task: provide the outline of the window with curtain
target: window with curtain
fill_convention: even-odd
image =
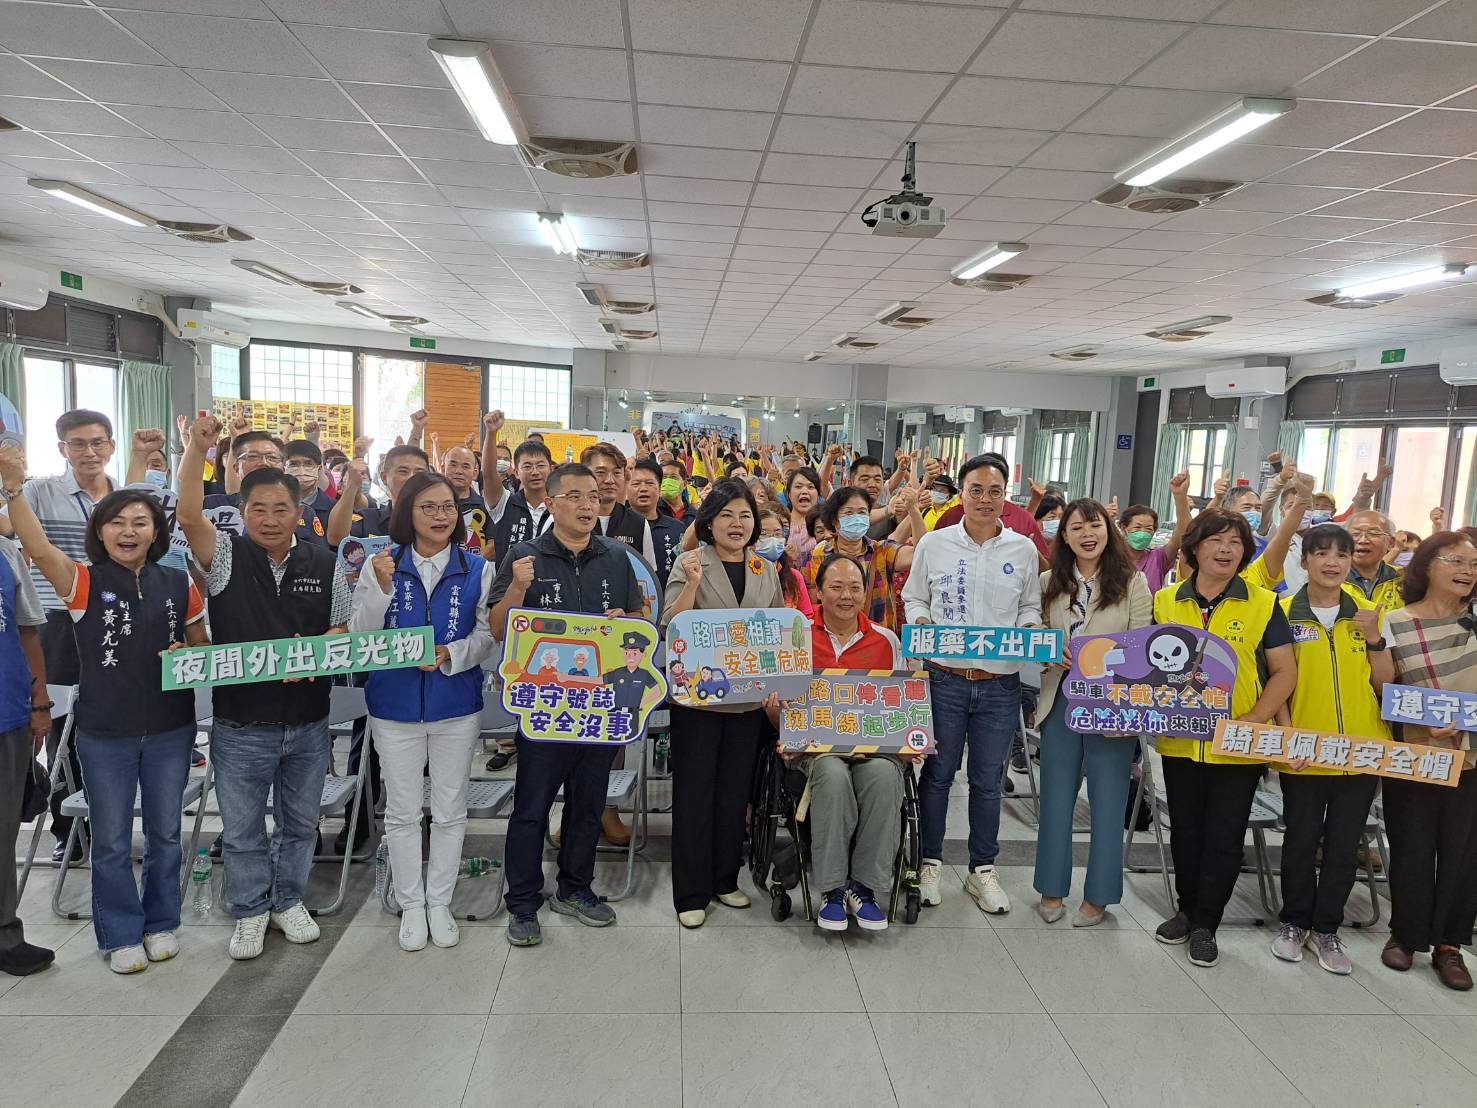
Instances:
[[[1066,489],[1071,479],[1074,453],[1076,448],[1077,432],[1073,430],[1058,430],[1050,432],[1050,444],[1048,449],[1046,482]]]
[[[982,438],[982,452],[991,452],[999,454],[1006,459],[1010,472],[1014,474],[1017,461],[1016,453],[1017,435],[1013,432],[987,432]]]
[[[379,459],[394,443],[395,437],[407,435],[410,428],[410,414],[424,406],[424,364],[422,360],[366,355],[363,359],[360,422],[361,433],[375,440],[368,456],[372,469],[377,469]]]
[[[120,480],[127,460],[120,420],[119,371],[117,365],[62,357],[27,354],[23,360],[25,379],[25,437],[28,469],[36,476],[54,475],[62,471],[64,463],[56,448],[55,421],[65,410],[85,408],[104,414],[113,424],[118,444],[108,474]]]
[[[354,393],[354,354],[351,350],[317,347],[278,346],[252,343],[249,355],[249,382],[252,400],[352,405]],[[214,359],[211,373],[214,379]]]
[[[566,427],[569,420],[572,372],[569,368],[491,363],[487,366],[488,398],[489,410],[501,410],[509,420],[535,421],[556,427]]]
[[[241,349],[213,344],[211,348],[211,364],[212,396],[217,399],[240,399],[242,394],[241,383]]]
[[[1180,468],[1190,475],[1190,496],[1208,497],[1212,495],[1215,481],[1227,465],[1229,449],[1231,443],[1229,430],[1226,426],[1208,427],[1183,427]]]

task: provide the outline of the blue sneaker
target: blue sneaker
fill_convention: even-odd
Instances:
[[[880,909],[871,891],[858,883],[853,882],[845,893],[845,907],[863,930],[879,931],[888,929],[887,914]]]
[[[822,929],[841,933],[848,929],[849,921],[844,888],[837,888],[826,893],[824,903],[817,918],[817,924]]]

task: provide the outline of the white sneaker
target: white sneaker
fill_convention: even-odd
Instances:
[[[177,937],[173,931],[163,933],[147,934],[143,935],[143,947],[149,961],[154,962],[168,961],[178,955],[180,949]]]
[[[258,957],[263,952],[265,934],[269,918],[267,912],[260,915],[238,919],[229,946],[229,956],[235,960],[249,960]]]
[[[423,907],[402,909],[401,922],[399,932],[399,944],[401,949],[408,952],[420,951],[427,945],[428,933],[427,913]]]
[[[923,905],[937,905],[941,904],[940,881],[942,866],[940,861],[931,859],[923,859],[920,868],[919,876],[920,898]]]
[[[992,914],[1002,914],[1010,910],[1010,900],[1000,883],[994,865],[982,865],[974,868],[965,881],[965,891],[974,898],[982,911]]]
[[[450,948],[458,945],[460,936],[457,922],[448,906],[435,906],[427,908],[426,913],[431,941],[436,946],[442,948]]]
[[[316,941],[320,938],[320,929],[303,904],[299,903],[282,912],[270,912],[269,926],[282,931],[288,942],[296,944],[304,944]]]
[[[148,967],[149,961],[143,946],[136,945],[113,950],[109,956],[109,965],[112,972],[122,975],[139,973]]]

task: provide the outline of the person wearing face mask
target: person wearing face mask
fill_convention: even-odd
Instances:
[[[1351,594],[1381,606],[1386,612],[1404,606],[1402,591],[1406,569],[1388,564],[1385,559],[1389,551],[1395,546],[1394,527],[1389,517],[1378,511],[1365,511],[1354,514],[1347,523],[1354,545],[1345,590]]]
[[[661,587],[665,588],[672,567],[681,551],[685,524],[670,513],[661,510],[662,467],[649,457],[637,459],[626,482],[626,503],[630,518],[640,521],[642,525],[640,537],[634,545],[654,568]]]
[[[927,492],[928,503],[922,512],[922,518],[925,529],[931,530],[938,526],[942,517],[959,506],[959,491],[957,485],[947,473],[941,473],[930,482]]]
[[[841,554],[857,562],[864,570],[866,593],[865,613],[871,621],[892,631],[896,631],[896,608],[894,590],[894,573],[907,573],[912,565],[914,546],[900,544],[891,539],[873,540],[867,537],[871,524],[872,497],[864,489],[849,486],[836,489],[822,506],[821,520],[835,538],[816,544],[804,572],[814,594],[820,566],[833,554]],[[915,534],[921,533],[925,525],[915,503],[911,508],[907,523]]]
[[[755,552],[758,556],[774,563],[780,577],[785,606],[797,609],[808,618],[814,617],[814,607],[806,577],[794,565],[786,545],[786,524],[778,507],[759,507],[760,539],[755,545]]]
[[[1044,536],[1050,541],[1056,538],[1063,518],[1066,502],[1059,493],[1052,491],[1042,497],[1033,514],[1039,525]]]
[[[298,540],[322,544],[327,543],[327,523],[336,502],[324,494],[319,484],[322,476],[322,453],[317,445],[305,438],[287,443],[285,449],[285,472],[297,480],[300,490],[300,515],[297,532]]]
[[[1394,533],[1394,541],[1384,560],[1391,566],[1402,569],[1408,567],[1422,540],[1421,536],[1412,531],[1401,530]],[[1444,509],[1439,507],[1432,509],[1431,516],[1434,525],[1433,534],[1444,529]]]
[[[1185,533],[1190,523],[1193,511],[1189,495],[1189,473],[1184,470],[1170,480],[1169,486],[1175,507],[1175,526],[1167,542],[1159,548],[1150,549],[1159,525],[1159,514],[1149,505],[1133,504],[1122,510],[1118,520],[1135,567],[1144,575],[1152,593],[1162,587],[1170,570],[1174,565]]]
[[[689,497],[687,472],[684,464],[675,458],[661,462],[663,477],[659,488],[662,508],[686,526],[690,525],[692,518]]]

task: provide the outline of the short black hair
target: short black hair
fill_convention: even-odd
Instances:
[[[1354,552],[1354,541],[1349,531],[1339,524],[1325,523],[1311,528],[1304,534],[1301,542],[1302,558],[1304,562],[1310,554],[1331,548],[1342,554],[1352,556]]]
[[[309,458],[317,467],[323,464],[324,455],[318,445],[307,439],[298,439],[287,443],[284,452],[284,459],[296,458]]]
[[[655,476],[659,485],[664,478],[664,474],[662,466],[650,457],[643,457],[636,460],[632,469],[648,472]]]
[[[791,492],[793,484],[797,478],[803,477],[814,487],[817,497],[821,496],[824,485],[817,471],[812,466],[802,465],[788,475],[783,486],[787,498],[791,498]]]
[[[301,499],[301,488],[296,478],[275,467],[262,467],[243,477],[239,490],[240,502],[244,506],[250,498],[252,492],[259,488],[274,485],[280,485],[289,491],[295,504]]]
[[[404,444],[390,447],[381,459],[380,468],[381,472],[387,472],[393,461],[397,458],[405,456],[412,456],[420,459],[430,469],[430,458],[423,449],[409,444]]]
[[[674,458],[673,460],[666,462],[660,463],[663,468],[670,465],[677,469],[684,483],[688,477],[688,472],[684,463]]]
[[[564,480],[574,477],[586,477],[594,481],[594,474],[587,466],[580,463],[564,463],[553,468],[548,478],[546,486],[548,493],[551,497],[558,494],[558,490]]]
[[[852,462],[851,469],[854,474],[857,469],[865,466],[878,468],[880,470],[884,468],[882,462],[874,456],[868,455],[861,455]]]
[[[817,525],[822,523],[821,514],[823,510],[823,504],[817,503],[805,514],[805,523],[808,536],[813,539],[817,539],[816,530]]]
[[[847,555],[835,551],[826,556],[817,570],[815,578],[816,589],[822,588],[826,576],[830,568],[837,562],[848,562],[857,568],[865,585],[867,576],[859,561]]]
[[[92,425],[103,425],[109,439],[114,437],[113,424],[108,416],[100,412],[87,409],[75,409],[64,413],[56,420],[55,427],[58,440],[64,440],[69,432],[80,427]]]
[[[349,462],[348,455],[341,449],[331,447],[322,452],[323,465],[331,466]]]
[[[957,478],[957,487],[962,490],[964,484],[969,474],[983,467],[988,467],[997,471],[1008,485],[1010,479],[1009,466],[1006,460],[1002,455],[992,452],[985,452],[966,460],[959,468]]]
[[[262,430],[250,430],[242,433],[231,440],[230,454],[233,458],[238,456],[241,448],[255,442],[264,442],[272,444],[282,453],[285,449],[283,441],[269,432]]]
[[[406,480],[393,506],[388,528],[391,542],[402,547],[413,543],[415,539],[414,522],[414,502],[425,489],[436,486],[444,486],[451,494],[454,505],[456,501],[455,491],[445,476],[428,470],[423,473],[418,473]],[[466,529],[462,514],[458,510],[454,515],[454,523],[450,538],[451,546],[460,545],[466,541]]]
[[[542,441],[529,438],[519,444],[512,454],[515,466],[524,456],[531,455],[540,456],[552,464],[552,454]]]
[[[111,561],[101,537],[102,526],[116,517],[132,504],[142,504],[148,511],[154,526],[154,538],[147,555],[148,562],[156,562],[168,552],[171,535],[161,502],[145,490],[125,488],[110,493],[99,501],[88,518],[84,541],[85,552],[90,563],[97,564]],[[95,420],[89,420],[72,426],[83,426]]]
[[[845,485],[835,489],[820,506],[820,520],[828,530],[836,533],[840,511],[844,505],[854,498],[860,498],[865,502],[869,513],[873,505],[873,498],[866,490],[855,486]]]
[[[1157,529],[1159,524],[1159,516],[1158,511],[1146,504],[1139,503],[1130,505],[1120,511],[1118,520],[1120,527],[1126,528],[1135,516],[1148,515],[1152,519],[1154,528]]]
[[[742,500],[750,509],[753,519],[752,532],[744,544],[746,548],[758,542],[761,530],[758,517],[758,509],[752,493],[744,482],[733,478],[723,478],[714,482],[700,506],[695,520],[696,536],[700,542],[713,543],[712,522],[722,510],[735,500]]]
[[[1234,531],[1241,542],[1242,552],[1237,573],[1243,572],[1256,555],[1252,529],[1241,513],[1223,509],[1208,509],[1200,513],[1190,524],[1182,540],[1182,553],[1191,570],[1198,572],[1197,549],[1201,543],[1214,536],[1227,531]]]
[[[1052,490],[1044,495],[1033,516],[1038,520],[1042,520],[1050,512],[1059,508],[1065,509],[1066,503],[1062,495]]]
[[[1224,502],[1228,508],[1240,500],[1243,496],[1250,495],[1257,499],[1260,503],[1260,496],[1252,486],[1246,485],[1239,485],[1231,488],[1227,494]]]

